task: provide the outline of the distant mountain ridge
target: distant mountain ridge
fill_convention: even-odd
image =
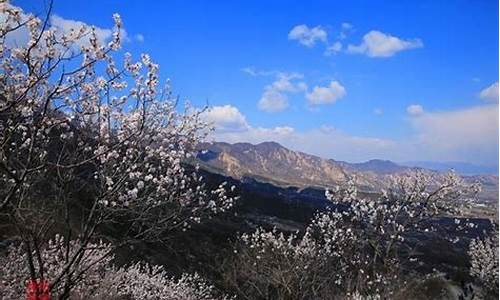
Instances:
[[[369,171],[382,174],[389,174],[407,171],[412,167],[407,167],[399,165],[394,162],[387,160],[373,159],[368,161],[360,163],[354,163],[340,162],[344,168],[361,172]]]
[[[324,158],[289,149],[275,142],[264,142],[259,144],[241,143],[230,144],[223,142],[213,142],[200,145],[197,160],[201,167],[208,171],[225,175],[240,180],[247,178],[252,178],[261,182],[267,182],[277,186],[305,188],[309,187],[328,188],[342,184],[349,178],[354,177],[359,188],[366,192],[377,192],[386,187],[390,184],[390,176],[395,174],[402,173],[415,169],[422,169],[427,172],[436,172],[423,168],[404,166],[388,160],[375,159],[360,163],[351,163]],[[470,181],[479,180],[485,188],[484,199],[497,199],[498,187],[498,176],[490,175],[478,175],[463,177]]]
[[[332,161],[303,153],[290,150],[274,142],[266,142],[255,145],[247,143],[239,143],[231,144],[220,142],[201,145],[206,152],[199,153],[198,158],[204,166],[220,171],[227,175],[237,178],[248,177],[256,177],[276,184],[302,186],[327,186],[333,183],[345,181],[347,177],[342,167],[338,164]]]
[[[238,143],[232,144],[220,142],[202,144],[200,148],[204,150],[197,155],[202,167],[217,172],[236,178],[250,177],[284,186],[311,187],[329,187],[343,183],[350,177],[355,176],[359,186],[367,190],[376,190],[387,185],[389,175],[407,171],[412,168],[398,165],[394,162],[374,159],[363,163],[351,163],[327,159],[297,151],[290,150],[275,142],[265,142],[255,145],[248,143]]]

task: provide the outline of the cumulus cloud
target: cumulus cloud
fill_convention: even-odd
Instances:
[[[72,20],[63,18],[57,15],[53,15],[50,17],[50,21],[53,28],[58,32],[67,33],[71,31],[77,32],[83,27],[89,26],[86,23],[79,21]],[[103,28],[95,27],[95,30],[98,41],[102,43],[111,38],[112,34],[112,30]]]
[[[249,127],[246,131],[236,132],[215,132],[212,138],[218,141],[225,141],[230,143],[243,142],[258,143],[268,141],[274,141],[279,143],[288,148],[326,158],[331,158],[352,161],[362,161],[372,159],[376,157],[389,159],[395,157],[389,155],[395,152],[392,150],[397,147],[397,143],[388,139],[382,139],[370,137],[353,136],[329,126],[322,126],[318,128],[303,131],[299,131],[290,126],[278,126],[269,128],[257,127]]]
[[[66,19],[58,15],[54,14],[49,17],[49,23],[50,29],[54,30],[57,38],[72,31],[78,31],[83,27],[90,27],[89,25],[81,21]],[[29,33],[26,27],[24,26],[14,31],[11,32],[6,35],[6,42],[8,46],[24,47],[29,40]],[[103,45],[111,40],[113,32],[113,28],[102,28],[97,26],[93,26],[95,30],[98,41]],[[21,22],[25,22],[34,16],[31,15],[24,12],[21,8],[7,4],[5,4],[20,10]],[[86,36],[75,42],[79,46],[85,45],[86,46],[90,44],[89,40],[90,36]],[[124,29],[121,29],[120,36],[123,41],[129,41],[127,33]],[[4,14],[0,13],[0,22],[4,22],[7,18]]]
[[[322,26],[310,27],[304,24],[295,26],[291,30],[288,35],[289,40],[296,40],[301,44],[310,48],[316,45],[316,43],[321,42],[325,45],[324,55],[329,56],[334,55],[339,53],[344,49],[343,45],[341,41],[347,38],[347,37],[354,29],[353,25],[347,22],[343,22],[341,25],[337,35],[336,35],[331,43],[328,40],[328,34]]]
[[[498,165],[498,104],[492,104],[459,110],[444,112],[424,112],[420,115],[409,118],[409,124],[413,130],[408,136],[396,139],[357,135],[346,132],[327,125],[307,130],[298,130],[287,124],[274,127],[257,127],[247,123],[244,117],[228,118],[240,120],[231,123],[241,124],[237,126],[226,126],[224,130],[217,130],[212,134],[212,139],[217,141],[258,143],[266,141],[275,141],[291,149],[338,160],[355,161],[364,161],[375,158],[388,159],[398,161],[421,160],[448,161],[462,161],[487,165]]]
[[[288,35],[288,40],[296,40],[301,44],[308,47],[313,47],[318,41],[326,43],[327,41],[327,32],[320,26],[313,27],[311,28],[304,24],[294,26]]]
[[[203,117],[206,121],[212,123],[216,130],[220,132],[237,132],[247,130],[249,126],[244,115],[236,107],[229,105],[222,106],[216,106],[212,107],[205,112],[204,111]]]
[[[285,94],[278,91],[271,87],[266,87],[265,90],[258,103],[258,108],[263,111],[268,112],[277,112],[285,110],[288,106],[288,98]]]
[[[307,86],[305,82],[301,81],[297,81],[297,79],[302,79],[304,75],[297,73],[278,73],[276,80],[271,84],[266,86],[262,95],[258,103],[258,108],[263,111],[268,112],[277,112],[282,111],[288,107],[288,98],[287,94],[291,93],[295,93],[306,90]]]
[[[419,48],[423,48],[423,42],[419,39],[415,39],[405,40],[376,30],[372,30],[363,36],[363,41],[358,45],[349,45],[347,49],[348,53],[353,53],[364,54],[370,57],[388,57],[392,56],[398,52],[411,49]]]
[[[333,103],[346,95],[346,91],[344,87],[337,81],[331,81],[329,85],[324,87],[319,86],[315,86],[311,92],[306,94],[306,97],[309,103],[314,105],[325,104]]]
[[[303,131],[299,131],[288,125],[284,125],[272,127],[265,127],[253,126],[247,123],[245,117],[237,108],[230,105],[225,105],[212,108],[207,113],[207,118],[219,124],[211,135],[209,139],[217,141],[223,141],[231,143],[242,142],[258,143],[266,141],[275,141],[291,149],[316,155],[327,158],[332,158],[353,161],[361,161],[371,159],[375,157],[384,158],[390,158],[394,159],[394,156],[388,156],[394,153],[398,142],[388,139],[350,135],[331,126],[326,125],[308,130]]]
[[[481,99],[488,101],[495,102],[495,101],[498,102],[499,100],[499,84],[500,83],[496,82],[487,87],[482,90],[479,95]]]
[[[90,26],[85,23],[77,20],[66,19],[60,16],[56,15],[51,15],[50,20],[51,28],[55,29],[57,33],[61,34],[65,34],[73,31],[78,32],[83,26]],[[111,40],[113,32],[112,28],[101,28],[93,25],[99,43],[104,44]],[[127,34],[127,32],[122,28],[120,34],[121,39],[125,41],[129,41]],[[89,45],[89,37],[86,38],[82,38],[78,43],[82,45]]]
[[[417,104],[411,104],[413,105],[409,105],[406,109],[407,113],[412,116],[416,116],[420,115],[424,113],[424,110],[422,106]]]

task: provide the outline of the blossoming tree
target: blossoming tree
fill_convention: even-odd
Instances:
[[[111,39],[105,42],[99,37],[96,28],[83,24],[65,31],[51,25],[50,6],[45,19],[33,16],[3,0],[0,8],[0,215],[22,243],[28,271],[24,278],[47,278],[51,289],[65,299],[85,276],[82,267],[86,257],[99,239],[106,238],[110,243],[99,259],[105,259],[116,248],[137,242],[163,240],[171,230],[183,229],[207,215],[223,212],[231,208],[234,199],[223,184],[212,190],[205,187],[195,168],[187,169],[184,162],[192,156],[197,145],[207,134],[210,126],[201,120],[202,111],[188,105],[181,112],[167,82],[166,88],[159,88],[158,67],[146,53],[137,62],[127,53],[121,62],[122,23],[119,15],[113,15],[114,29]],[[43,255],[48,241],[56,233],[62,234],[65,242],[58,243],[60,257],[57,270],[50,266]],[[26,38],[25,43],[15,39],[20,34]]]
[[[173,278],[161,267],[138,262],[129,266],[117,267],[112,263],[114,257],[112,253],[113,246],[107,243],[88,243],[88,249],[82,257],[75,271],[80,278],[71,289],[71,299],[120,299],[120,297],[129,297],[133,299],[161,299],[184,300],[204,300],[227,299],[227,297],[218,293],[215,288],[197,274],[184,274],[178,278]],[[23,299],[25,274],[29,271],[25,261],[27,256],[23,248],[11,245],[7,256],[0,258],[3,268],[0,289],[0,295],[5,299]],[[73,244],[69,251],[76,251],[78,247],[78,241],[66,241],[62,236],[58,235],[49,241],[40,254],[45,265],[45,273],[48,278],[56,277],[65,263],[66,251],[66,243]],[[52,292],[57,295],[57,290]]]
[[[485,298],[498,298],[499,276],[499,255],[498,224],[494,224],[494,230],[488,235],[482,239],[478,238],[472,240],[469,246],[468,254],[470,258],[471,265],[470,270],[470,274],[482,290],[477,293],[473,293],[477,296]]]
[[[444,215],[455,216],[473,200],[480,187],[476,184],[467,184],[453,172],[444,175],[434,174],[422,171],[416,171],[394,177],[391,187],[376,197],[363,197],[358,194],[354,177],[344,186],[326,192],[326,198],[332,202],[333,207],[325,212],[318,213],[302,233],[285,235],[275,230],[270,232],[260,228],[253,233],[242,235],[236,250],[236,257],[227,268],[226,281],[242,295],[250,299],[337,299],[358,297],[371,297],[376,300],[385,297],[394,298],[396,292],[401,292],[401,287],[408,278],[401,273],[402,262],[413,259],[406,248],[412,245],[404,242],[410,232],[426,232],[436,230],[431,220]],[[458,229],[472,225],[457,220]]]

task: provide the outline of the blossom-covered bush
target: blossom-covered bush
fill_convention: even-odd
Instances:
[[[357,244],[352,242],[359,238],[351,229],[342,226],[342,216],[336,212],[330,211],[317,215],[306,229],[303,235],[293,233],[286,235],[275,230],[269,231],[259,228],[254,233],[241,235],[240,244],[237,248],[237,259],[233,261],[226,276],[228,283],[242,295],[251,299],[326,299],[329,295],[340,292],[353,278],[343,276],[347,274],[356,274],[355,267],[357,263],[362,264],[362,257],[357,257],[357,262],[345,260],[346,257],[354,258],[357,253]]]
[[[108,270],[113,257],[111,253],[111,245],[100,242],[98,243],[89,243],[86,245],[77,267],[67,274],[71,279],[70,280],[65,276],[61,278],[62,283],[52,290],[52,295],[55,296],[62,294],[66,285],[75,285],[71,287],[73,293],[79,294],[96,289],[99,285],[104,275]],[[25,295],[26,283],[29,279],[30,271],[27,263],[27,257],[26,250],[22,244],[11,244],[7,250],[7,255],[1,257],[0,261],[3,267],[0,271],[0,279],[1,283],[0,292],[6,299],[22,299]],[[34,260],[35,268],[40,271],[40,277],[53,283],[62,272],[60,271],[67,266],[69,258],[74,257],[74,253],[65,253],[65,249],[69,249],[73,252],[79,249],[78,245],[81,241],[65,241],[63,237],[58,235],[53,239],[49,240],[45,247],[38,253],[31,251],[33,256],[40,254],[41,260],[36,260]],[[39,261],[43,264],[39,266]]]
[[[151,266],[138,263],[127,268],[121,268],[110,274],[105,280],[110,285],[107,287],[111,288],[112,294],[109,296],[109,289],[104,290],[98,295],[101,296],[106,293],[107,298],[114,295],[122,296],[126,295],[135,299],[161,299],[184,300],[204,300],[229,299],[229,296],[218,296],[214,287],[208,283],[197,274],[184,274],[179,278],[174,278],[168,275],[162,267],[156,266]]]
[[[470,274],[484,291],[484,293],[493,297],[498,297],[499,275],[499,251],[498,228],[492,231],[490,235],[482,239],[478,238],[471,241],[468,253],[471,263]]]
[[[259,227],[253,234],[243,234],[236,248],[236,257],[228,269],[226,276],[228,284],[249,299],[332,299],[356,297],[393,298],[409,278],[410,274],[403,274],[401,267],[403,261],[416,260],[403,251],[408,233],[433,231],[431,218],[446,215],[455,216],[460,209],[472,201],[479,188],[477,184],[465,184],[460,177],[453,173],[441,175],[416,171],[395,177],[389,190],[383,191],[376,197],[363,197],[358,194],[355,178],[351,180],[344,186],[325,193],[334,206],[330,210],[318,213],[302,233],[293,233],[286,235],[275,230],[269,232]],[[456,227],[469,226],[466,221]]]
[[[398,259],[398,245],[405,243],[405,235],[411,232],[427,232],[437,230],[430,221],[434,218],[442,216],[456,217],[460,215],[475,199],[481,187],[478,183],[468,184],[459,176],[452,171],[445,174],[437,174],[419,170],[415,170],[402,175],[392,176],[392,183],[388,190],[382,190],[381,195],[374,198],[358,196],[354,179],[349,181],[346,187],[326,192],[326,196],[333,204],[346,207],[343,213],[347,215],[353,227],[362,232],[372,252],[374,265],[380,263],[387,265]],[[455,219],[457,229],[465,229],[474,225],[466,220]]]
[[[120,52],[123,35],[122,21],[118,14],[113,15],[114,27],[110,40],[103,39],[96,28],[80,22],[68,30],[51,24],[50,6],[44,20],[26,13],[4,0],[0,0],[0,175],[0,214],[15,235],[23,241],[28,275],[35,279],[42,275],[45,258],[41,253],[50,237],[58,232],[68,240],[79,240],[76,244],[66,243],[64,252],[65,267],[59,269],[51,288],[57,291],[67,275],[80,272],[91,242],[105,236],[116,247],[147,241],[162,241],[173,231],[183,230],[207,216],[227,211],[233,206],[234,197],[224,183],[214,189],[208,189],[195,168],[188,168],[185,163],[194,155],[197,146],[205,137],[211,127],[202,118],[203,109],[197,109],[187,104],[183,110],[179,108],[177,98],[172,95],[169,82],[160,88],[159,67],[146,53],[136,60],[129,54]]]
[[[51,297],[56,298],[61,297],[67,292],[66,288],[71,291],[66,296],[72,299],[118,299],[125,296],[136,300],[149,299],[200,300],[228,299],[218,295],[215,288],[197,274],[184,274],[178,278],[172,277],[161,266],[152,266],[140,262],[127,267],[115,267],[112,263],[114,257],[111,252],[113,248],[110,244],[100,242],[87,244],[84,255],[74,272],[67,274],[72,279],[62,278],[63,283],[51,291]],[[25,290],[29,272],[26,262],[26,254],[21,245],[11,245],[6,256],[0,257],[0,262],[2,266],[0,270],[0,291],[1,299],[25,299]],[[41,252],[43,260],[43,278],[49,282],[53,282],[61,273],[61,269],[67,266],[66,255],[62,252],[66,249],[65,242],[73,245],[81,243],[81,241],[66,241],[60,236],[55,236]],[[72,247],[73,250],[79,247]]]

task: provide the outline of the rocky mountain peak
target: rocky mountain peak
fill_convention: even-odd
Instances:
[[[259,144],[241,143],[232,144],[221,142],[200,144],[197,160],[200,166],[209,171],[232,177],[236,179],[252,178],[261,182],[266,182],[281,186],[293,186],[301,188],[313,187],[328,188],[343,184],[349,178],[354,177],[359,188],[365,191],[378,191],[383,188],[387,188],[390,181],[388,176],[409,171],[414,168],[400,165],[388,160],[374,159],[359,163],[351,163],[321,158],[317,156],[291,150],[275,142],[264,142]],[[484,176],[468,177],[467,180],[479,180],[485,182],[484,187],[495,197],[498,190],[498,177],[493,175],[491,179]],[[436,172],[431,170],[427,172]]]

